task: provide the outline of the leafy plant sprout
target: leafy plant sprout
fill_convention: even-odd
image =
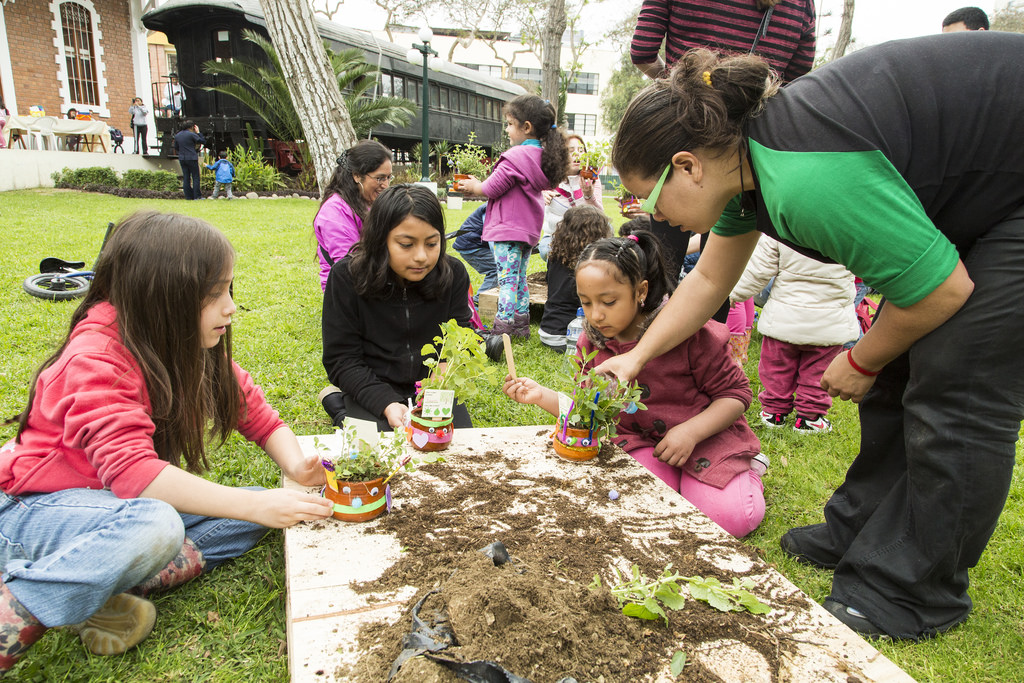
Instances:
[[[358,438],[355,425],[347,425],[339,431],[341,438],[341,445],[334,451],[318,439],[314,437],[314,447],[323,453],[320,464],[339,481],[368,481],[387,476],[394,471],[402,469],[409,471],[415,469],[410,455],[406,451],[404,434],[400,430],[381,434],[377,444],[372,445]]]
[[[468,136],[468,142],[456,145],[445,156],[451,165],[455,168],[457,173],[472,175],[482,180],[489,174],[492,165],[485,150],[475,143],[476,133],[471,131]]]
[[[459,325],[455,318],[440,324],[441,333],[433,338],[433,342],[423,346],[421,352],[425,356],[424,365],[430,369],[429,375],[418,384],[417,403],[421,405],[424,392],[429,389],[454,390],[455,399],[464,403],[480,395],[482,387],[493,380],[495,371],[489,364],[483,339],[473,330]]]
[[[714,577],[686,576],[673,572],[670,562],[659,577],[649,581],[642,576],[637,565],[632,565],[630,578],[623,577],[617,567],[612,567],[616,582],[609,586],[609,590],[619,603],[624,615],[647,620],[664,619],[667,626],[668,620],[664,607],[674,610],[681,610],[685,605],[681,582],[687,583],[690,596],[724,612],[745,610],[754,614],[764,614],[770,611],[770,607],[761,601],[749,590],[756,585],[750,578],[733,578],[731,586],[722,584],[720,580]],[[596,589],[602,586],[600,575],[595,574],[590,589]]]
[[[573,402],[562,428],[569,427],[594,430],[595,433],[604,429],[604,435],[611,439],[617,436],[615,427],[621,412],[626,411],[645,410],[646,406],[640,402],[642,392],[636,382],[623,385],[618,383],[614,378],[596,373],[592,370],[583,370],[597,355],[597,350],[592,350],[581,358],[577,356],[570,357],[575,367],[572,378],[574,389],[571,397]]]

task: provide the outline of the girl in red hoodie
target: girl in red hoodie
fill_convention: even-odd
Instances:
[[[265,401],[262,391],[231,358],[233,250],[223,234],[199,219],[172,214],[138,213],[122,221],[112,233],[98,261],[90,290],[72,317],[68,338],[38,371],[15,438],[0,449],[0,674],[10,669],[24,651],[50,627],[75,624],[86,647],[95,654],[119,654],[143,640],[154,626],[155,607],[140,595],[182,583],[250,549],[269,528],[330,516],[329,503],[317,496],[281,489],[236,488],[217,484],[192,474],[207,468],[207,437],[223,442],[234,429],[261,446],[288,476],[307,486],[324,483],[315,457],[304,458],[294,435]]]
[[[694,336],[650,362],[637,377],[647,411],[619,414],[618,444],[645,467],[734,536],[744,536],[759,526],[765,512],[761,474],[766,470],[767,458],[760,454],[760,443],[742,415],[753,398],[745,373],[732,360],[728,350],[729,332],[723,324],[711,320]],[[586,317],[585,332],[576,343],[579,357],[597,348],[597,354],[588,368],[634,348],[674,287],[674,278],[669,276],[656,236],[640,229],[627,237],[602,239],[584,248],[576,266],[576,287]],[[557,416],[558,394],[530,379],[505,377],[504,393],[517,402],[537,405]]]

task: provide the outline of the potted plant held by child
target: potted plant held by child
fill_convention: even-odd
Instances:
[[[321,463],[325,470],[327,483],[321,494],[333,502],[333,516],[340,520],[358,522],[371,520],[392,507],[392,502],[389,480],[402,469],[412,470],[411,454],[406,452],[404,435],[400,432],[378,433],[373,444],[358,435],[356,426],[346,422],[345,426],[336,433],[338,445],[333,449],[316,440],[316,447],[324,452]]]
[[[453,436],[452,412],[455,401],[464,403],[480,394],[481,387],[495,379],[495,371],[488,363],[484,340],[472,329],[460,326],[455,319],[440,324],[441,334],[423,347],[424,363],[430,370],[429,376],[419,383],[416,398],[416,405],[410,412],[406,430],[409,443],[419,451],[435,451],[447,448]]]
[[[608,162],[610,144],[607,142],[594,142],[584,151],[580,151],[576,158],[580,166],[579,177],[591,180],[598,180],[600,171]]]
[[[647,408],[640,401],[642,391],[635,382],[624,385],[618,383],[614,378],[583,369],[598,354],[596,350],[587,353],[583,358],[571,357],[576,367],[573,376],[574,389],[572,395],[559,394],[559,416],[553,436],[554,451],[564,459],[575,461],[588,461],[599,453],[602,440],[614,438],[617,434],[615,429],[621,412],[630,413]]]
[[[624,216],[628,216],[635,212],[640,210],[642,204],[636,196],[631,193],[624,185],[618,182],[615,186],[614,195],[620,207],[620,213]]]
[[[456,145],[446,155],[449,164],[455,168],[453,190],[458,191],[462,190],[459,184],[459,180],[467,180],[471,175],[483,181],[490,172],[490,163],[483,148],[475,144],[476,132],[469,132],[467,143]]]

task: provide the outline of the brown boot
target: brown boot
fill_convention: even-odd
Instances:
[[[5,583],[0,583],[0,675],[10,670],[29,647],[40,638],[47,629],[15,598]]]
[[[191,539],[186,538],[180,551],[169,563],[165,568],[149,579],[129,590],[128,593],[141,596],[147,596],[155,590],[166,589],[180,585],[199,576],[205,566],[205,560],[202,554]]]

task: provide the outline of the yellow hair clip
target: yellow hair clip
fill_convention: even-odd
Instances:
[[[710,71],[704,71],[702,75],[704,83],[709,87],[713,87],[712,84],[711,75]]]

